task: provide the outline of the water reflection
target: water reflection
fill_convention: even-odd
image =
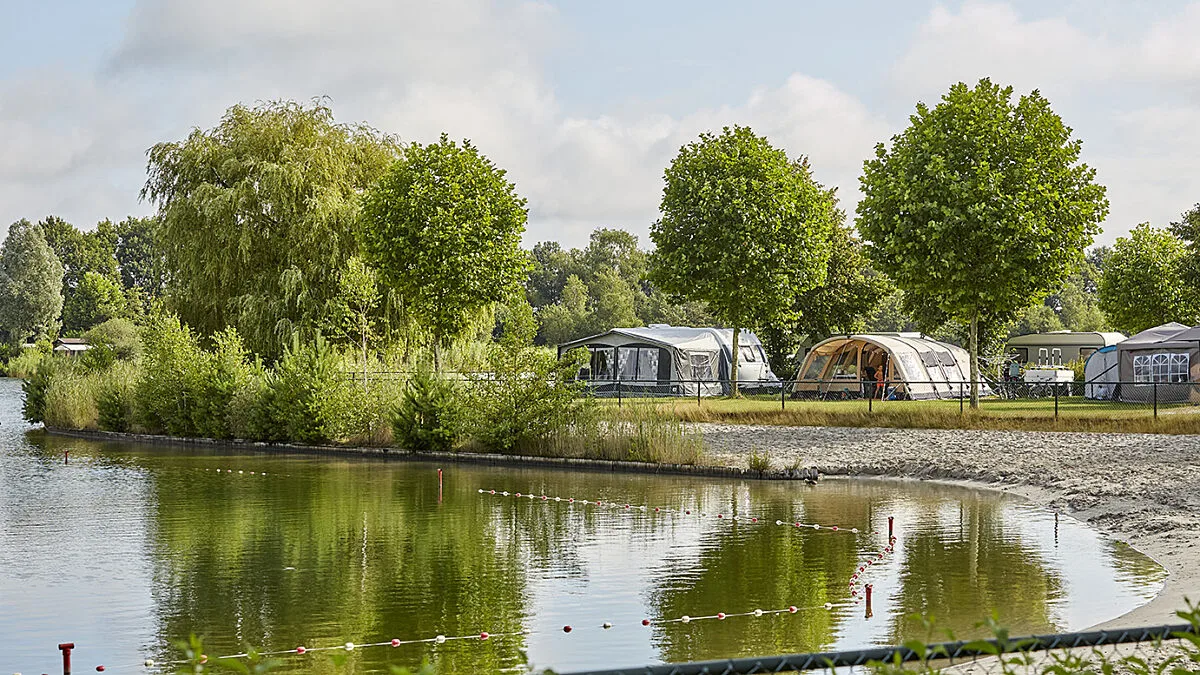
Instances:
[[[210,654],[256,645],[273,649],[526,630],[523,636],[359,651],[349,654],[348,672],[380,672],[389,664],[414,665],[429,657],[448,674],[516,669],[525,659],[560,670],[848,647],[891,642],[924,633],[907,615],[927,612],[962,637],[980,633],[975,626],[993,608],[1017,631],[1080,628],[1122,613],[1156,593],[1163,571],[1146,558],[1065,518],[1055,530],[1052,514],[988,493],[920,483],[829,481],[818,486],[447,466],[440,504],[434,465],[158,449],[23,434],[15,419],[11,383],[0,381],[0,668],[50,673],[59,640],[79,643],[77,661],[86,666],[172,659],[171,643],[194,632],[205,636]],[[876,590],[874,617],[867,621],[860,606],[773,616],[642,626],[640,621],[846,602],[848,578],[858,563],[885,544],[887,515],[898,518],[897,552],[870,571]],[[479,495],[491,488],[761,517],[762,523],[690,517]],[[860,527],[859,535],[773,526],[775,519]],[[330,670],[326,656],[307,656],[290,664],[298,672]]]

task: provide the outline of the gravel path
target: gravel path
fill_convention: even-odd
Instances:
[[[877,429],[699,424],[709,451],[718,462],[745,468],[750,451],[768,452],[774,467],[815,467],[827,474],[965,481],[1015,493],[1084,521],[1127,542],[1163,564],[1170,573],[1165,589],[1154,601],[1105,625],[1144,625],[1175,622],[1174,611],[1184,607],[1184,596],[1200,601],[1200,481],[1200,436],[1109,434],[962,430]]]

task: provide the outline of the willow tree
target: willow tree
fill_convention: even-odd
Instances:
[[[439,346],[462,335],[471,325],[471,317],[484,308],[507,299],[526,280],[531,262],[519,246],[527,216],[524,202],[504,173],[468,141],[458,144],[444,134],[436,144],[411,144],[364,199],[364,242],[369,258],[374,262],[384,283],[395,289],[404,302],[405,312],[432,334],[436,367],[440,369]]]
[[[865,162],[857,225],[876,264],[905,292],[933,304],[929,309],[968,324],[972,407],[978,406],[980,324],[1009,321],[1025,308],[1057,290],[1076,267],[1109,209],[1104,187],[1094,182],[1095,171],[1080,160],[1081,144],[1037,90],[1013,102],[1013,90],[983,79],[973,88],[958,82],[934,108],[919,103],[908,128],[891,140],[891,146],[877,145],[875,157]]]
[[[316,330],[329,303],[336,297],[347,260],[358,252],[359,194],[376,182],[399,152],[397,140],[365,125],[336,124],[331,110],[320,101],[307,106],[291,101],[278,101],[251,107],[236,105],[228,109],[216,128],[193,131],[184,141],[157,144],[149,151],[148,178],[141,194],[160,208],[155,238],[163,250],[171,303],[184,321],[204,333],[213,333],[228,325],[235,326],[252,350],[270,356],[278,355],[294,334]]]
[[[651,227],[651,237],[656,246],[651,265],[651,279],[659,288],[675,296],[705,302],[716,319],[733,328],[731,393],[736,396],[740,330],[794,321],[801,310],[793,303],[796,296],[825,282],[831,232],[838,218],[833,192],[816,183],[805,160],[794,160],[746,127],[732,127],[717,135],[703,133],[698,140],[683,147],[666,171],[660,220]]]

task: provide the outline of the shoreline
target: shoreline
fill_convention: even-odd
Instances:
[[[255,452],[373,458],[394,461],[421,461],[760,480],[801,480],[808,475],[779,468],[762,474],[745,468],[750,452],[767,450],[776,466],[789,463],[815,468],[827,477],[928,481],[1006,493],[1069,516],[1135,548],[1167,570],[1163,588],[1152,600],[1122,615],[1091,627],[1100,629],[1177,623],[1175,611],[1186,608],[1185,598],[1200,599],[1200,569],[1194,564],[1200,533],[1200,436],[1165,436],[1157,434],[1083,434],[1076,432],[1039,432],[827,427],[784,427],[696,423],[715,466],[669,465],[624,461],[471,453],[414,453],[383,448],[273,444],[124,433],[43,428],[46,434],[97,441],[245,450]]]

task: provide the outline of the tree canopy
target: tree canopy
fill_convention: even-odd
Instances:
[[[0,327],[9,343],[18,343],[32,337],[55,335],[63,305],[62,286],[64,273],[63,266],[47,242],[42,227],[24,219],[11,225],[0,252]]]
[[[329,303],[338,293],[341,271],[359,248],[359,193],[373,185],[399,153],[399,141],[368,126],[335,123],[332,110],[319,100],[307,106],[289,100],[250,106],[236,105],[228,109],[216,128],[193,131],[185,140],[157,144],[148,152],[148,177],[141,195],[157,205],[159,212],[155,235],[162,246],[172,306],[187,323],[207,335],[232,325],[255,352],[277,357],[293,336],[317,330]]]
[[[650,229],[656,249],[652,256],[651,280],[668,293],[705,303],[717,319],[734,329],[733,392],[737,391],[738,337],[742,328],[756,329],[799,319],[796,296],[825,282],[830,251],[829,238],[837,218],[834,193],[815,182],[806,160],[794,160],[746,127],[725,128],[720,134],[702,134],[698,140],[683,147],[666,171],[660,218]]]
[[[438,143],[409,145],[365,197],[363,207],[365,248],[385,283],[396,289],[409,315],[431,331],[435,347],[462,334],[469,327],[471,313],[504,300],[525,282],[530,264],[519,244],[527,218],[525,203],[505,174],[468,141],[458,144],[443,134]]]
[[[1116,328],[1131,333],[1172,321],[1193,325],[1200,319],[1200,303],[1195,298],[1194,289],[1188,284],[1187,273],[1190,260],[1185,243],[1171,231],[1142,224],[1132,229],[1130,236],[1117,239],[1105,263],[1099,286],[1100,306]]]
[[[971,354],[972,405],[978,404],[979,340],[981,322],[1005,325],[1019,312],[1062,286],[1109,211],[1104,187],[1095,182],[1095,171],[1080,160],[1081,144],[1037,90],[1013,102],[1013,90],[983,79],[973,88],[959,82],[933,108],[919,103],[908,128],[893,138],[889,147],[879,143],[874,158],[866,161],[861,182],[863,197],[858,206],[858,226],[877,265],[903,290],[948,317],[968,324],[968,347]]]

